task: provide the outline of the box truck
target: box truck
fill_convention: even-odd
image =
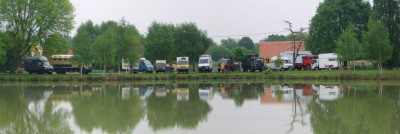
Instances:
[[[212,59],[211,55],[201,55],[199,58],[198,67],[198,71],[201,72],[212,72],[213,68],[212,63]]]

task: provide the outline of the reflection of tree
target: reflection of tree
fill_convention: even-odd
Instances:
[[[10,89],[0,89],[0,114],[2,115],[0,119],[0,132],[9,133],[72,133],[65,121],[68,115],[65,111],[54,111],[52,103],[48,100],[43,100],[46,99],[43,95],[47,87],[36,86],[38,87],[29,87],[24,90],[14,89],[17,87],[13,87]],[[32,104],[33,108],[28,110],[28,104]],[[38,105],[42,105],[43,104],[45,109],[41,109]]]
[[[241,107],[246,99],[257,99],[260,93],[261,94],[263,90],[263,84],[261,83],[243,83],[245,84],[241,84],[241,86],[233,86],[237,88],[233,88],[232,95],[233,98],[236,105],[236,106]]]
[[[154,94],[148,98],[147,103],[147,117],[149,121],[149,125],[152,129],[156,131],[174,127],[176,126],[181,127],[187,129],[191,129],[196,128],[199,123],[206,118],[209,112],[211,112],[211,108],[207,102],[200,100],[198,92],[198,85],[192,85],[182,84],[177,86],[180,88],[189,88],[189,95],[190,97],[188,101],[177,101],[176,94],[169,94],[165,97],[160,98],[155,96]]]
[[[139,97],[140,96],[132,96],[126,99],[122,99],[121,90],[119,87],[104,87],[100,91],[96,91],[90,96],[82,96],[78,99],[74,100],[71,100],[73,108],[73,111],[77,125],[81,128],[87,131],[92,132],[94,128],[99,128],[109,133],[130,133],[136,126],[143,116],[144,112],[143,104]]]
[[[376,86],[372,89],[364,90],[372,86],[367,86],[363,87],[359,86],[355,86],[357,90],[355,88],[346,90],[354,90],[351,92],[344,92],[349,94],[347,95],[343,95],[339,100],[333,101],[319,101],[315,99],[307,106],[311,112],[311,123],[313,127],[314,133],[318,134],[321,133],[334,133],[365,134],[372,133],[370,134],[381,133],[395,133],[399,128],[399,124],[395,124],[396,122],[396,105],[393,100],[398,99],[399,90],[389,90],[391,87],[385,87],[385,90],[378,90],[383,88]]]
[[[300,96],[298,96],[296,91],[294,91],[293,93],[294,101],[293,99],[294,103],[293,108],[294,112],[292,116],[293,119],[292,120],[290,124],[290,130],[288,132],[294,131],[293,130],[294,124],[296,122],[300,122],[303,126],[307,124],[304,122],[304,118],[305,114],[301,104],[300,103]],[[299,115],[301,119],[299,121],[297,118]],[[298,109],[300,110],[298,114]],[[296,87],[296,86],[297,85],[293,86]]]

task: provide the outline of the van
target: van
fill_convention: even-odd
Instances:
[[[201,55],[199,58],[198,67],[198,71],[201,72],[212,72],[213,68],[212,63],[212,59],[211,55]]]
[[[33,56],[35,57],[30,57],[26,59],[25,58],[24,64],[25,72],[26,70],[29,74],[38,73],[36,74],[41,74],[45,73],[52,74],[53,72],[53,66],[51,65],[50,64],[47,58],[43,56]]]
[[[166,60],[156,60],[156,65],[155,63],[156,67],[156,69],[155,69],[157,74],[159,72],[165,72],[163,73],[167,72],[170,72],[171,70],[171,66],[168,64],[167,64]]]
[[[179,74],[181,72],[188,73],[189,69],[189,57],[177,57],[177,67],[176,69]]]
[[[280,58],[283,62],[284,63],[280,66],[276,66],[275,61],[279,59],[278,58],[277,56],[273,56],[271,59],[271,70],[275,71],[276,70],[282,70],[280,71],[289,70],[291,67],[292,69],[293,64],[290,62],[289,58],[285,57],[280,57]]]
[[[141,58],[140,62],[139,63],[139,71],[142,72],[152,73],[154,69],[154,68],[150,61],[145,59],[146,58]]]

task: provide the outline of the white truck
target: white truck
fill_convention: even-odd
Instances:
[[[274,70],[278,70],[285,71],[283,70],[288,70],[294,65],[290,62],[289,58],[285,57],[283,57],[273,56],[271,59],[271,70],[276,71]],[[280,66],[276,66],[275,61],[278,60],[279,57],[283,62],[284,63]]]
[[[177,67],[176,69],[178,73],[183,72],[188,73],[189,67],[189,57],[185,56],[187,57],[177,57]]]
[[[201,72],[212,72],[213,68],[212,63],[212,59],[211,55],[201,55],[199,58],[198,67],[198,71]]]
[[[296,69],[301,70],[303,66],[303,57],[308,55],[312,55],[311,51],[298,51],[298,52],[297,56],[298,55],[296,59],[296,61],[294,61],[293,56],[293,54],[294,56],[293,51],[284,51],[286,52],[281,52],[280,55],[282,57],[288,57],[290,62],[294,64],[293,67],[294,65]]]
[[[324,54],[319,54],[317,58],[313,60],[313,62],[312,69],[315,70],[323,69],[324,70],[334,69],[338,69],[339,65],[338,58],[337,54],[333,53],[322,53]]]

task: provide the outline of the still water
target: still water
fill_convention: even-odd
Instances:
[[[400,134],[400,86],[384,85],[366,85],[282,84],[250,83],[194,83],[144,84],[116,83],[110,84],[104,83],[78,84],[72,83],[40,84],[20,83],[0,85],[0,133],[47,133],[51,134],[68,133],[124,133],[147,134],[219,134],[223,133],[236,134],[312,134]]]

